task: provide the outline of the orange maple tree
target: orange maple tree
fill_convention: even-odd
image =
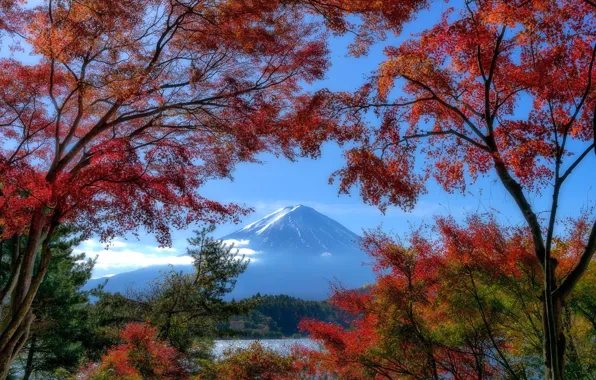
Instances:
[[[566,1],[495,1],[453,3],[456,8],[446,10],[440,22],[397,46],[385,48],[386,59],[369,81],[360,90],[350,94],[337,94],[334,112],[344,112],[343,128],[351,130],[357,135],[354,147],[346,152],[347,166],[336,173],[343,193],[357,185],[365,202],[385,207],[392,204],[407,209],[412,208],[425,189],[426,180],[431,176],[449,192],[462,191],[481,176],[494,175],[514,200],[531,232],[535,255],[543,269],[545,378],[563,378],[566,346],[562,326],[562,309],[571,292],[588,267],[596,249],[596,222],[590,222],[591,232],[582,242],[582,252],[565,278],[556,278],[555,271],[558,263],[552,252],[556,249],[556,230],[560,191],[579,165],[594,157],[596,121],[596,9],[591,1]],[[532,193],[553,191],[549,217],[541,220],[530,201]],[[368,111],[374,111],[380,118],[378,125],[367,122]],[[416,165],[421,159],[425,163],[421,172]],[[527,114],[518,110],[526,107]]]

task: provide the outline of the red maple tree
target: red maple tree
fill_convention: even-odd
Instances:
[[[440,22],[398,46],[385,48],[386,59],[366,85],[353,94],[338,94],[335,111],[344,111],[344,129],[352,129],[357,135],[356,146],[346,152],[347,166],[337,172],[342,192],[349,192],[353,186],[358,186],[364,201],[383,207],[393,204],[409,210],[424,191],[427,179],[432,176],[448,192],[462,191],[480,176],[495,176],[515,202],[532,234],[535,255],[543,269],[545,377],[560,379],[563,375],[566,346],[562,326],[562,309],[572,290],[587,269],[596,249],[596,222],[590,222],[591,232],[583,242],[582,252],[565,278],[556,279],[556,224],[561,190],[579,165],[594,157],[596,120],[596,21],[596,8],[591,1],[486,1],[466,2],[446,11]],[[553,191],[549,218],[541,219],[530,201],[531,194]],[[372,110],[382,119],[378,125],[367,123],[366,114]],[[424,170],[417,170],[416,163],[426,156]],[[518,110],[521,106],[528,108],[527,116]]]

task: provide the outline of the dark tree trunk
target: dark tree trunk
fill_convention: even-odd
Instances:
[[[50,237],[58,223],[58,213],[55,213],[49,223],[43,209],[39,209],[33,216],[28,233],[26,246],[22,249],[15,250],[17,260],[14,281],[9,281],[8,286],[13,288],[3,288],[2,293],[3,299],[0,329],[0,380],[6,378],[13,363],[28,339],[31,325],[35,317],[31,310],[33,301],[48,269],[51,257],[50,242]],[[35,272],[36,255],[40,255],[39,264]]]
[[[544,378],[548,380],[560,380],[564,378],[566,343],[563,320],[564,316],[564,305],[565,301],[562,296],[553,294],[553,289],[556,289],[556,281],[554,275],[557,262],[552,258],[549,265],[545,265],[544,286],[545,291],[542,297],[543,311],[544,357],[545,366]]]
[[[34,318],[33,314],[29,312],[23,323],[18,328],[16,332],[8,342],[4,348],[0,353],[0,379],[6,379],[13,363],[26,342],[28,338],[31,324]]]
[[[30,377],[33,371],[33,364],[35,353],[36,346],[36,342],[37,338],[36,335],[33,335],[30,340],[30,344],[27,359],[26,365],[25,367],[23,380],[29,380]]]
[[[559,299],[555,299],[553,302],[553,310],[552,315],[555,323],[554,330],[555,339],[550,340],[548,334],[545,334],[544,345],[545,369],[545,379],[554,380],[564,379],[566,340],[563,329],[563,302]],[[549,329],[545,311],[545,316],[543,319],[545,333]],[[554,352],[556,356],[554,361],[550,352]],[[542,302],[545,309],[546,309],[546,302]]]

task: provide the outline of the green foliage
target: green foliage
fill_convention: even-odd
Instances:
[[[569,362],[566,368],[566,372],[572,380],[577,378],[596,379],[596,332],[596,264],[592,262],[589,269],[586,273],[584,278],[580,281],[572,293],[567,312],[565,316],[565,326],[573,340],[569,341]]]
[[[134,321],[138,321],[138,306],[134,301],[119,294],[106,293],[100,288],[91,293],[96,297],[96,302],[88,306],[88,334],[83,338],[87,353],[88,358],[92,360],[99,360],[107,347],[113,346],[119,342],[119,337],[120,329],[124,327],[127,323]]]
[[[98,293],[100,299],[93,307],[92,313],[101,345],[117,342],[117,330],[128,322],[145,321],[158,328],[158,338],[166,341],[181,352],[188,353],[197,339],[209,339],[215,336],[217,322],[224,321],[234,315],[247,312],[254,303],[250,300],[239,302],[224,302],[223,297],[233,290],[238,276],[243,273],[249,261],[237,254],[236,250],[208,236],[215,230],[212,226],[197,232],[195,237],[188,239],[189,245],[186,252],[193,258],[194,272],[190,273],[178,272],[172,269],[151,283],[148,290],[141,292],[130,292],[125,295],[117,294]]]

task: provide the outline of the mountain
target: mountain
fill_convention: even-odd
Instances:
[[[234,244],[240,253],[245,253],[251,261],[245,273],[239,277],[234,291],[228,297],[239,299],[250,297],[257,293],[275,295],[283,294],[307,300],[322,300],[329,297],[331,283],[340,283],[347,288],[358,288],[373,280],[371,267],[362,264],[369,261],[368,257],[359,250],[357,242],[358,236],[334,220],[309,207],[301,205],[295,205],[280,209],[220,239],[227,243]],[[125,293],[130,287],[138,290],[143,289],[149,282],[162,275],[169,268],[164,266],[154,266],[116,275],[109,278],[93,279],[87,285],[88,289],[108,281],[104,290]],[[187,272],[192,270],[192,266],[176,266],[174,270]]]
[[[105,290],[109,292],[118,292],[125,294],[128,290],[132,290],[136,291],[146,289],[148,284],[152,281],[162,276],[166,273],[172,270],[185,273],[190,273],[194,270],[192,265],[177,265],[173,267],[168,265],[154,265],[123,273],[89,280],[83,290],[88,290],[105,283]]]
[[[297,205],[279,209],[257,221],[249,224],[243,228],[222,238],[224,240],[233,240],[239,242],[246,242],[249,247],[256,251],[282,253],[286,252],[318,254],[326,253],[339,254],[345,251],[354,252],[359,251],[357,244],[358,236],[334,220],[309,207],[301,205]]]

